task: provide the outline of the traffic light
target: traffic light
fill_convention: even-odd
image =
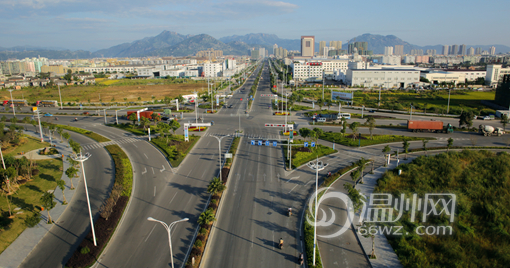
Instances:
[[[241,101],[244,99],[240,98]]]

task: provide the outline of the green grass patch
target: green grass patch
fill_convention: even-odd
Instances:
[[[432,156],[421,156],[415,159],[409,164],[404,164],[399,166],[402,172],[401,176],[394,170],[386,172],[378,182],[375,192],[382,193],[392,193],[394,198],[402,194],[411,199],[413,194],[417,193],[419,198],[424,198],[425,193],[450,193],[456,195],[455,205],[456,209],[454,221],[450,223],[450,216],[441,211],[438,216],[430,215],[425,223],[421,221],[421,214],[419,222],[410,222],[410,211],[405,211],[398,221],[391,225],[402,226],[401,235],[387,236],[389,242],[395,251],[404,267],[439,267],[506,267],[510,260],[510,245],[508,241],[510,237],[510,208],[509,204],[510,194],[510,156],[507,152],[497,153],[486,151],[476,151],[464,150],[460,152],[444,153]],[[448,230],[446,235],[417,235],[416,228],[421,225],[426,226],[443,226],[452,228],[452,236]]]
[[[235,156],[236,152],[240,142],[240,137],[235,137],[232,142],[232,144],[230,148],[229,153],[233,154],[232,155],[232,158],[227,158],[225,164],[226,162],[225,167],[230,167],[231,163],[232,165],[232,160]]]
[[[117,145],[109,145],[105,147],[111,155],[114,161],[115,165],[115,184],[122,185],[123,189],[121,195],[123,196],[130,197],[132,189],[133,177],[132,167],[128,157],[124,151]]]
[[[143,136],[148,134],[146,130],[130,123],[125,123],[123,124],[108,124],[108,126],[113,127],[115,127],[134,134],[139,136]]]
[[[83,129],[81,128],[64,125],[54,125],[57,127],[61,127],[64,129],[75,132],[79,133],[88,137],[98,142],[107,142],[111,140],[101,135],[88,130]]]
[[[411,137],[395,135],[373,135],[372,140],[369,134],[361,134],[361,146],[363,146],[379,144],[395,142],[401,142],[404,140],[412,141],[419,140],[433,140],[433,138]],[[359,136],[354,139],[352,138],[352,134],[346,134],[331,132],[327,132],[320,136],[320,140],[321,139],[340,144],[347,146],[357,147],[360,143]]]
[[[300,105],[292,105],[290,108],[291,111],[297,111],[310,110],[311,108],[311,107]]]
[[[173,167],[178,167],[183,160],[199,139],[199,136],[189,135],[189,142],[184,141],[184,135],[172,135],[168,137],[168,143],[167,138],[161,137],[155,138],[151,140],[151,143],[158,147],[168,159],[172,166]]]
[[[314,226],[313,226],[307,222],[306,218],[303,221],[304,229],[304,239],[305,243],[306,259],[308,266],[309,267],[323,268],[322,262],[320,256],[319,248],[317,246],[316,249],[316,253],[315,251],[316,257],[316,266],[313,266],[313,262],[314,240]],[[311,216],[309,212],[307,209],[306,217],[311,219],[313,219],[313,218],[312,214]]]
[[[10,144],[5,144],[2,148],[3,152],[2,150],[4,156],[14,156],[19,154],[22,152],[27,153],[34,150],[45,148],[50,146],[51,145],[47,142],[40,142],[39,138],[32,137],[34,136],[25,135],[24,137],[20,139],[20,144],[17,146]]]
[[[40,197],[49,190],[55,190],[57,185],[56,180],[62,178],[62,170],[63,164],[61,159],[46,160],[36,161],[39,174],[35,176],[30,180],[20,186],[16,193],[8,196],[10,204],[14,217],[13,219],[9,219],[9,212],[7,200],[4,193],[0,199],[0,207],[2,215],[0,219],[0,252],[2,252],[26,229],[25,218],[40,214],[41,206]],[[22,210],[15,211],[13,210],[18,207]],[[15,214],[18,212],[22,212],[22,214]],[[48,212],[44,211],[45,215]]]
[[[321,145],[316,143],[316,147],[312,150],[310,147],[306,148],[299,146],[291,146],[293,147],[291,152],[292,156],[291,160],[292,168],[296,168],[308,162],[313,160],[317,157],[321,157],[327,155],[337,152],[338,151],[329,147]],[[285,161],[287,168],[289,163],[288,164],[287,150],[288,150],[286,145],[284,148],[285,157],[286,161]],[[298,140],[294,139],[294,144],[304,144],[304,140]],[[309,145],[312,142],[308,141]]]

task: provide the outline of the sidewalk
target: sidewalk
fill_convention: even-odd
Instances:
[[[34,228],[26,228],[12,244],[0,254],[0,267],[18,267],[34,248],[42,239],[54,224],[47,224],[47,210],[41,212],[41,220]],[[19,158],[25,155],[28,159],[30,155],[35,160],[43,160],[59,158],[63,154],[67,156],[71,154],[72,150],[68,148],[66,143],[61,143],[57,140],[53,143],[56,144],[56,149],[61,153],[57,155],[48,156],[44,155],[39,155],[37,150],[31,151],[24,155],[15,156]],[[58,223],[59,218],[63,213],[67,205],[63,205],[63,193],[57,186],[54,192],[56,204],[54,208],[50,210],[50,214],[53,220]],[[61,179],[66,182],[65,196],[68,203],[71,201],[74,195],[75,191],[70,189],[70,180],[65,173],[65,170],[70,166],[67,160],[64,159],[63,164],[63,171]],[[38,137],[40,136],[32,131],[24,131],[24,134]],[[75,186],[78,184],[79,178],[75,178],[73,182]]]

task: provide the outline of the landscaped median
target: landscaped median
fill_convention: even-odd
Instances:
[[[162,136],[155,138],[151,139],[151,143],[161,150],[164,155],[165,155],[173,168],[179,166],[186,156],[198,141],[201,137],[193,135],[189,136],[189,142],[184,141],[184,135],[172,135],[167,138]]]
[[[329,147],[322,145],[316,143],[316,147],[314,148],[308,147],[304,147],[305,141],[301,140],[296,140],[292,143],[291,156],[291,160],[292,168],[296,168],[304,164],[317,158],[337,152],[338,151]],[[285,161],[286,167],[289,167],[288,150],[288,146],[283,145],[284,147],[284,151]],[[308,146],[310,146],[311,142],[308,142]],[[304,146],[298,146],[302,144]]]
[[[65,267],[87,267],[92,265],[98,258],[110,239],[116,228],[120,220],[131,195],[133,179],[133,171],[129,159],[123,150],[117,145],[110,145],[105,147],[111,155],[115,164],[115,180],[113,188],[109,196],[100,208],[100,218],[96,220],[94,226],[96,234],[97,246],[94,246],[91,231],[85,238],[69,260]]]
[[[325,132],[320,136],[320,140],[321,139],[343,145],[348,146],[356,147],[360,145],[364,146],[396,142],[401,142],[405,140],[409,141],[424,140],[432,140],[435,138],[417,137],[413,137],[394,135],[372,135],[372,137],[368,134],[359,134],[354,137],[353,138],[353,134],[348,135],[346,134],[335,132]]]
[[[198,223],[199,225],[199,232],[194,241],[193,242],[193,247],[189,256],[186,262],[186,268],[199,267],[211,231],[212,223],[216,220],[216,216],[222,195],[227,183],[228,175],[238,148],[241,138],[237,137],[233,139],[229,151],[232,155],[232,158],[226,159],[225,164],[222,169],[222,179],[214,177],[206,190],[212,195],[208,207],[199,217]]]
[[[98,142],[107,142],[111,140],[99,134],[95,133],[91,131],[76,127],[69,126],[65,125],[55,124],[47,123],[50,125],[56,125],[54,126],[58,128],[58,127],[81,134],[90,138]]]

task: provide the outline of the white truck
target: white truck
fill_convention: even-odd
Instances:
[[[503,128],[499,127],[495,127],[488,125],[480,125],[479,127],[479,131],[481,134],[482,132],[484,136],[490,136],[495,135],[500,136],[504,134],[505,134]]]

